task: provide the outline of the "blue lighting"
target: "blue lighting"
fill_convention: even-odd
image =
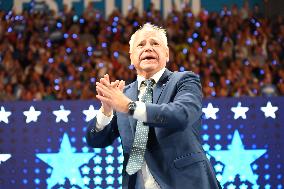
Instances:
[[[82,24],[86,21],[82,18],[80,18],[79,23]]]
[[[57,28],[61,28],[62,27],[62,23],[58,22],[57,23]]]
[[[84,69],[84,67],[80,66],[79,68],[78,66],[78,69],[81,73]]]
[[[182,52],[184,53],[182,54],[187,54],[188,53],[188,49],[187,48],[183,48]]]
[[[95,83],[96,82],[96,78],[94,77],[93,76],[90,80],[90,82]]]
[[[119,18],[119,17],[116,16],[112,19],[116,22],[118,22]]]
[[[201,25],[201,23],[200,22],[196,22],[195,25],[196,27],[200,27]]]
[[[49,58],[48,61],[50,64],[54,62],[54,59],[53,58]]]
[[[193,33],[193,38],[196,38],[194,39],[198,38],[198,33]]]
[[[256,22],[255,25],[256,27],[260,27],[260,23],[258,22]]]
[[[205,124],[202,126],[203,130],[207,130],[208,129],[208,125]]]
[[[179,68],[180,72],[184,72],[185,70],[186,69],[182,66]]]
[[[119,54],[116,50],[113,54],[115,58],[118,58]]]
[[[70,36],[66,33],[64,33],[63,37],[66,39]]]
[[[55,84],[58,84],[60,81],[60,79],[56,78],[54,81]]]
[[[221,139],[221,135],[220,134],[216,134],[215,136],[214,134],[215,140],[220,140]]]
[[[88,48],[87,46],[87,51],[92,51],[93,49],[90,45]]]
[[[191,13],[187,13],[187,17],[192,17],[194,15]]]
[[[49,47],[50,48],[52,44],[51,43],[49,40],[47,43],[47,47]]]
[[[261,76],[262,75],[264,74],[264,70],[261,69],[260,72]]]
[[[35,180],[34,178],[34,182],[36,185],[40,184],[40,179],[36,178]]]
[[[117,31],[117,28],[113,28],[112,31],[114,33],[118,32]]]
[[[210,49],[207,49],[207,54],[210,54],[208,55],[212,54],[213,50],[212,52],[212,49],[208,48]]]
[[[71,48],[67,47],[69,48],[66,48],[66,52],[69,53],[71,53]]]
[[[71,94],[72,93],[72,89],[68,89],[66,90],[67,94]]]
[[[76,34],[72,34],[72,38],[75,39],[79,36]]]
[[[192,38],[188,38],[187,40],[189,44],[190,42],[190,45],[193,41],[193,39]]]
[[[173,19],[174,22],[177,22],[178,21],[178,17],[176,16],[174,16]]]
[[[102,42],[102,45],[100,45],[104,48],[108,47],[107,46],[107,43],[106,42]]]
[[[265,175],[265,180],[269,180],[270,179],[270,175],[268,174]]]
[[[104,67],[104,63],[100,63],[98,64],[99,68],[100,68]]]
[[[134,68],[134,66],[132,64],[127,67],[131,70],[135,69]]]
[[[220,27],[216,27],[215,30],[216,33],[220,33],[221,32],[221,28]]]
[[[118,25],[117,22],[113,22],[112,25],[114,27],[116,27]]]
[[[9,33],[13,31],[11,27],[9,27],[7,31]]]

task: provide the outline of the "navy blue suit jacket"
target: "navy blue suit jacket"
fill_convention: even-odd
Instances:
[[[199,134],[201,126],[202,100],[201,84],[198,76],[192,72],[170,72],[167,68],[153,90],[153,103],[146,104],[147,120],[147,124],[150,128],[146,152],[145,153],[145,159],[151,173],[162,189],[217,189],[218,186],[215,174],[204,152],[200,141]],[[125,170],[134,138],[136,124],[137,120],[127,114],[116,112],[110,124],[105,127],[102,131],[96,132],[94,128],[96,124],[96,117],[89,126],[87,132],[87,143],[92,147],[105,147],[112,144],[117,137],[121,138],[124,156],[123,171],[123,189],[134,189],[135,181],[135,176],[129,176]],[[138,87],[136,81],[125,87],[124,94],[134,101],[138,100]]]

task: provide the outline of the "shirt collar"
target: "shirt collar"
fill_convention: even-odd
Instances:
[[[155,83],[157,83],[161,77],[164,72],[166,68],[162,68],[161,70],[154,74],[151,78],[155,80]],[[138,87],[139,90],[141,84],[145,79],[143,76],[137,75]]]

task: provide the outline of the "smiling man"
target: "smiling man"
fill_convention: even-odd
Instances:
[[[98,93],[97,98],[101,101],[102,106],[99,112],[89,126],[87,132],[87,141],[90,146],[98,148],[102,148],[112,144],[117,137],[121,138],[123,149],[124,158],[122,176],[123,174],[122,189],[215,189],[219,188],[214,172],[202,148],[199,133],[201,126],[202,102],[201,84],[198,76],[192,72],[172,72],[165,68],[166,64],[169,59],[169,49],[167,45],[167,39],[165,30],[150,24],[146,24],[132,35],[130,42],[130,59],[137,72],[137,80],[129,85],[125,86],[123,81],[110,82],[108,75],[95,84]]]

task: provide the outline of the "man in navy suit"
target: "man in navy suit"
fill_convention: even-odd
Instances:
[[[91,147],[102,148],[112,144],[117,137],[121,138],[124,158],[122,176],[123,174],[122,189],[215,189],[219,188],[214,172],[208,160],[202,147],[199,134],[201,126],[202,104],[202,96],[200,80],[198,76],[192,72],[171,72],[165,68],[167,60],[169,62],[169,49],[167,43],[167,39],[165,30],[150,24],[146,24],[133,34],[130,41],[130,59],[137,72],[137,80],[129,85],[124,86],[124,81],[120,81],[110,82],[108,75],[101,79],[96,84],[96,89],[98,93],[97,98],[101,101],[102,105],[96,117],[89,126],[87,132],[87,142]]]

